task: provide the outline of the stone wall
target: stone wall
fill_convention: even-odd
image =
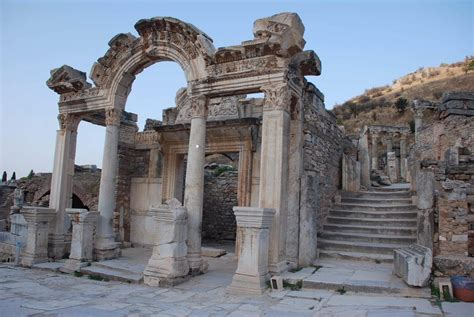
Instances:
[[[417,134],[417,141],[410,152],[411,169],[413,174],[420,174],[420,171],[431,171],[434,176],[434,191],[435,195],[433,213],[433,246],[435,275],[474,274],[474,131],[474,94],[460,96],[448,93],[443,96],[443,103],[434,107],[434,120],[428,124],[424,124]],[[421,190],[425,185],[418,176],[416,180],[415,188]],[[451,104],[458,108],[459,104],[464,105],[460,113],[457,108],[450,110]],[[468,96],[471,96],[467,99],[458,99]]]
[[[203,239],[221,240],[235,240],[236,234],[236,220],[232,208],[238,205],[237,198],[238,180],[238,176],[237,172],[225,172],[216,177],[211,173],[206,173],[205,177],[204,192],[203,217],[202,228],[202,235]]]
[[[302,190],[305,197],[302,207],[316,214],[316,223],[313,225],[320,230],[332,204],[333,198],[340,188],[341,184],[342,155],[344,147],[352,147],[350,140],[344,136],[343,131],[339,129],[336,123],[336,118],[329,112],[325,110],[322,95],[319,91],[312,91],[307,94],[305,103],[304,114],[304,156],[303,160],[304,164]],[[313,85],[312,89],[316,89]]]

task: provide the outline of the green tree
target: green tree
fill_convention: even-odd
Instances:
[[[399,113],[403,113],[405,110],[408,104],[408,100],[404,98],[400,97],[400,99],[399,97],[395,103],[395,106],[397,109]]]
[[[12,182],[14,180],[16,180],[16,172],[14,171],[11,177]]]
[[[5,183],[7,180],[7,175],[6,171],[4,171],[2,177],[2,183]]]
[[[27,179],[29,179],[33,178],[35,174],[33,170],[33,168],[29,173],[27,177]]]

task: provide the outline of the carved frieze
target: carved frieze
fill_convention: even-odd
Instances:
[[[85,73],[75,69],[67,65],[64,65],[59,68],[51,70],[51,75],[47,82],[47,86],[54,91],[59,94],[64,94],[72,92],[77,92],[91,87],[91,84],[87,82]]]
[[[159,143],[159,137],[158,132],[154,131],[142,131],[144,132],[139,132],[135,134],[135,144],[138,145],[154,145]]]

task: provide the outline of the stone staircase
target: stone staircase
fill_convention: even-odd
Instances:
[[[372,260],[378,262],[393,262],[393,249],[403,247],[416,242],[417,208],[412,203],[409,188],[396,188],[384,187],[365,192],[346,192],[342,194],[341,202],[333,205],[322,231],[319,235],[318,244],[320,258],[340,258],[356,260]]]

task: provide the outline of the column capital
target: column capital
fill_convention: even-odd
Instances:
[[[194,118],[207,118],[208,110],[208,106],[207,97],[204,95],[197,95],[199,96],[195,96],[191,97],[191,117]]]
[[[278,84],[273,84],[261,87],[261,90],[265,93],[265,97],[263,110],[266,111],[278,110],[283,111],[290,112],[290,108],[291,94],[289,86],[285,83],[280,83]]]
[[[106,126],[112,125],[115,126],[119,126],[122,112],[123,111],[115,108],[106,108],[105,113],[105,122]]]
[[[66,113],[60,113],[57,117],[61,131],[62,130],[77,131],[78,126],[81,120],[81,117],[74,115]]]

